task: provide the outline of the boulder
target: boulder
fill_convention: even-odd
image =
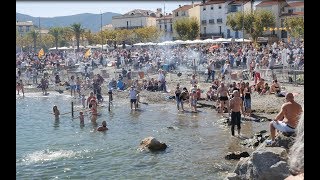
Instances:
[[[140,144],[140,147],[144,149],[148,148],[149,150],[154,151],[162,151],[166,149],[167,147],[167,145],[165,143],[159,142],[156,138],[152,137],[148,137],[144,139],[143,139]]]
[[[238,162],[234,171],[240,179],[282,179],[290,175],[288,166],[285,161],[287,160],[287,152],[285,148],[279,147],[262,147],[260,146],[257,150],[252,153],[251,157],[243,158]]]

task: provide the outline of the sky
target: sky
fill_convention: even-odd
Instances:
[[[175,9],[177,9],[180,5],[191,4],[192,0],[186,1],[174,1],[170,2],[161,0],[157,1],[105,1],[106,2],[100,1],[69,1],[65,2],[59,1],[51,1],[47,2],[43,1],[16,1],[16,12],[28,15],[35,17],[52,17],[73,15],[77,14],[86,13],[101,14],[99,13],[111,12],[123,14],[135,9],[140,9],[156,11],[157,8],[162,8],[163,12],[165,4],[165,12],[170,13]],[[194,0],[195,3],[202,2]]]

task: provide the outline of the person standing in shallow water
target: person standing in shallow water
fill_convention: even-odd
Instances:
[[[237,125],[238,133],[238,135],[240,135],[241,123],[241,111],[243,115],[244,114],[243,103],[238,90],[234,90],[233,92],[233,96],[234,96],[230,101],[231,120],[231,133],[233,137],[234,135],[234,129],[235,125]]]
[[[58,119],[60,114],[60,112],[55,104],[53,107],[53,113],[56,119]]]

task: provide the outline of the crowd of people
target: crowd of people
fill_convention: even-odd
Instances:
[[[261,69],[272,69],[278,66],[297,69],[303,69],[304,63],[304,46],[302,42],[286,43],[280,41],[272,44],[262,45],[257,49],[251,44],[222,44],[216,49],[209,49],[210,45],[194,45],[167,47],[142,47],[127,49],[117,49],[105,52],[94,51],[89,58],[84,57],[84,51],[75,53],[63,51],[51,52],[39,58],[36,52],[21,53],[17,54],[16,63],[17,72],[16,77],[16,87],[18,94],[25,93],[24,85],[33,85],[42,89],[43,95],[47,94],[48,87],[53,84],[57,91],[64,92],[58,88],[63,87],[70,91],[70,95],[81,100],[83,108],[87,108],[91,115],[91,121],[95,122],[98,115],[98,105],[104,101],[102,91],[105,85],[109,90],[108,96],[112,95],[112,91],[117,90],[122,91],[127,90],[131,110],[137,110],[140,91],[148,91],[152,92],[159,91],[169,93],[167,87],[166,74],[173,71],[180,72],[182,67],[197,71],[205,71],[207,75],[205,82],[210,84],[208,90],[200,88],[197,75],[193,74],[190,80],[190,88],[181,87],[179,82],[173,91],[178,111],[185,111],[188,104],[192,112],[198,112],[197,105],[199,100],[211,101],[215,103],[218,113],[230,113],[231,129],[231,136],[235,135],[234,129],[236,125],[240,136],[241,122],[241,116],[252,116],[252,108],[251,104],[252,92],[261,95],[267,95],[274,94],[279,97],[284,97],[287,101],[281,108],[280,112],[270,124],[271,139],[267,144],[271,144],[275,141],[276,130],[286,132],[294,132],[303,108],[295,102],[292,93],[284,92],[276,78],[269,82],[262,78]],[[111,66],[115,67],[116,76],[108,81],[100,74],[93,74],[94,68]],[[236,70],[243,70],[248,72],[249,76],[238,81],[231,82],[232,74]],[[158,74],[156,78],[144,78],[140,80],[133,75],[133,71]],[[84,65],[83,71],[79,74],[74,73],[74,67],[78,64]],[[108,130],[106,121],[103,121],[101,127],[97,127],[98,131]],[[86,110],[79,113],[80,124],[83,124]],[[52,112],[56,118],[61,115],[58,109],[55,105]],[[90,92],[88,98],[84,97]]]

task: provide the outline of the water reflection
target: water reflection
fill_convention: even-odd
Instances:
[[[54,124],[53,125],[54,129],[58,129],[58,128],[60,124],[60,122],[59,117],[55,117]]]

